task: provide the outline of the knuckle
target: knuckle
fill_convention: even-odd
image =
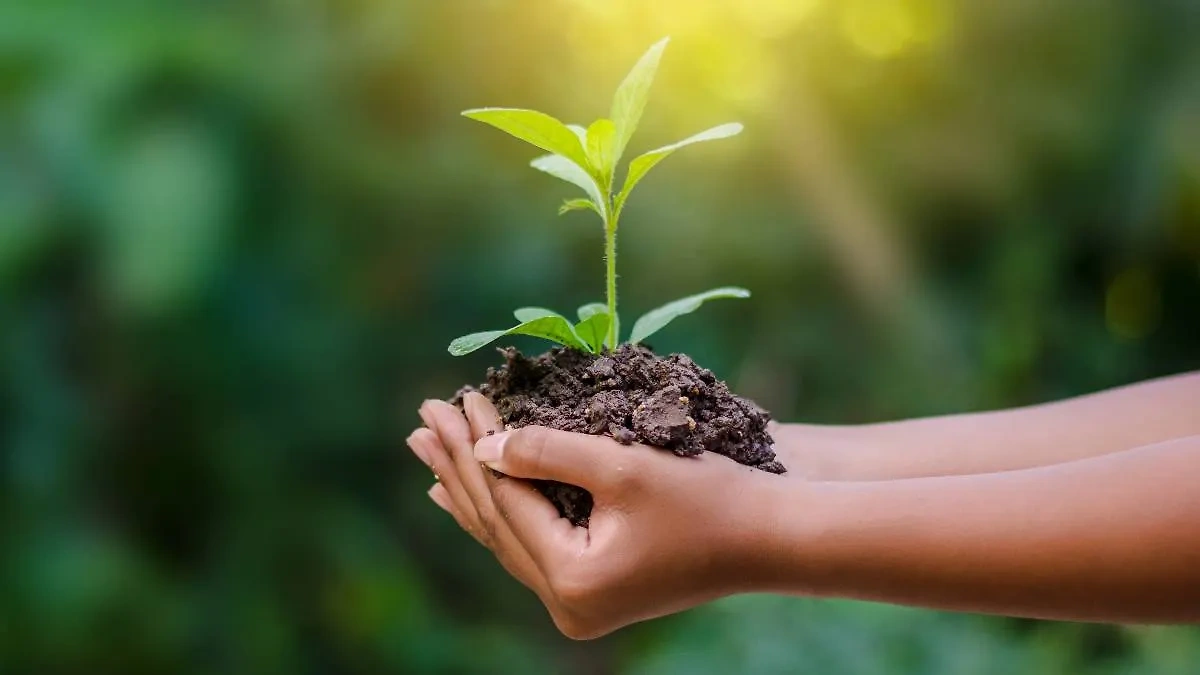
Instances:
[[[616,457],[610,469],[610,481],[614,488],[622,492],[637,492],[646,485],[646,464],[643,457],[631,452],[624,452]]]
[[[512,491],[515,487],[509,478],[505,477],[497,477],[494,481],[491,488],[492,502],[492,511],[494,518],[507,518],[511,508]]]
[[[551,431],[542,427],[524,427],[516,432],[514,438],[510,440],[509,450],[512,454],[511,460],[515,461],[524,467],[536,467],[541,466],[550,440]]]
[[[514,501],[519,498],[521,487],[513,478],[505,478],[497,479],[492,490],[493,502],[493,522],[509,527],[507,522],[511,519],[514,509]]]
[[[478,513],[482,538],[490,545],[496,538],[496,534],[497,522],[499,515],[497,508],[491,504],[486,504],[478,507]]]

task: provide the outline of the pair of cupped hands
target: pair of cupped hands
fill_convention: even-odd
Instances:
[[[653,447],[620,444],[608,438],[532,426],[505,432],[493,404],[476,392],[464,397],[464,412],[444,401],[427,400],[418,411],[425,424],[407,438],[410,449],[437,477],[428,496],[455,519],[459,526],[492,552],[504,569],[538,596],[563,634],[576,640],[597,637],[634,622],[676,612],[725,595],[753,588],[752,559],[763,556],[763,534],[771,530],[776,514],[768,495],[787,486],[792,500],[803,481],[790,475],[778,476],[746,467],[713,452],[685,459]],[[593,494],[594,506],[588,527],[575,527],[531,484],[530,479],[554,480],[583,487]],[[791,468],[793,459],[785,454],[779,460]]]

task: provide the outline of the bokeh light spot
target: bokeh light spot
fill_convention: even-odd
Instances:
[[[907,4],[912,34],[912,41],[920,43],[933,43],[939,41],[949,30],[952,20],[952,8],[946,0],[912,0]]]
[[[798,26],[818,6],[818,0],[755,0],[757,1],[737,3],[733,6],[744,25],[757,36],[764,39],[778,38],[787,34]]]
[[[890,2],[854,2],[846,5],[842,15],[842,29],[847,39],[864,53],[877,58],[887,58],[899,53],[917,36],[912,16],[905,4]]]
[[[755,40],[710,40],[697,52],[702,56],[697,64],[700,68],[702,81],[708,83],[715,92],[728,100],[748,107],[761,107],[769,103],[778,90],[782,76],[778,61],[763,44]]]
[[[719,31],[723,21],[724,3],[713,0],[661,0],[647,3],[646,8],[662,31],[672,35],[690,35],[703,34],[712,31]]]

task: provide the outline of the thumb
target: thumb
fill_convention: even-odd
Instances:
[[[608,438],[532,426],[483,437],[475,446],[474,451],[476,460],[501,473],[517,478],[553,480],[592,489],[607,485],[621,476],[635,472],[639,459],[630,446],[623,446]]]

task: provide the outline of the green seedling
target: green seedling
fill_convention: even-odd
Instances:
[[[617,310],[616,239],[620,217],[631,192],[653,167],[680,148],[696,143],[731,137],[743,131],[740,123],[725,123],[676,142],[641,154],[629,161],[621,188],[614,193],[616,169],[641,118],[651,86],[668,39],[664,39],[649,48],[618,87],[613,99],[610,118],[599,119],[587,127],[568,125],[544,113],[527,109],[485,108],[463,111],[463,116],[488,124],[550,153],[533,160],[530,166],[581,188],[587,196],[566,200],[559,209],[559,215],[578,210],[590,210],[600,217],[605,232],[606,302],[586,304],[578,309],[576,323],[551,310],[533,307],[519,309],[514,312],[518,325],[508,329],[475,333],[453,340],[448,351],[457,356],[468,354],[506,335],[532,335],[596,355],[620,344],[620,322]],[[683,314],[691,313],[707,300],[721,298],[744,298],[750,295],[744,288],[724,287],[680,299],[648,312],[636,321],[628,338],[631,343],[639,343]]]

